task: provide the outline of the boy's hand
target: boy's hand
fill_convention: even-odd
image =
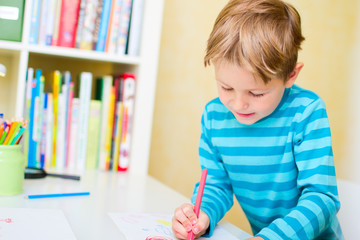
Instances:
[[[172,228],[174,233],[177,238],[182,239],[186,239],[189,231],[193,231],[196,239],[205,233],[209,226],[209,217],[204,212],[200,210],[199,217],[197,219],[194,209],[194,205],[187,203],[177,208],[172,219]]]

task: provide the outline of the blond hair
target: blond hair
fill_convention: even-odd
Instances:
[[[301,21],[300,16],[296,9],[291,5],[280,0],[231,0],[222,10],[219,14],[216,20],[212,31],[208,40],[206,52],[204,59],[205,66],[210,65],[211,61],[215,62],[225,60],[245,68],[254,74],[255,77],[261,79],[266,83],[275,77],[279,78],[286,81],[295,67],[301,43],[304,39],[301,32]]]

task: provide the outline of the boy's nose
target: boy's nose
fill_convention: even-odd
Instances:
[[[236,101],[235,105],[236,103],[235,109],[240,112],[242,111],[240,110],[245,110],[249,107],[249,103],[247,97],[243,95],[239,95],[236,100]]]

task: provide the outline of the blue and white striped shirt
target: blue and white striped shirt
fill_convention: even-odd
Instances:
[[[201,208],[210,218],[210,236],[215,226],[233,205],[233,193],[240,204],[250,223],[253,233],[266,239],[344,239],[336,214],[340,207],[338,196],[331,141],[330,129],[324,102],[314,93],[294,85],[291,89],[285,89],[284,95],[279,105],[273,113],[251,125],[246,125],[239,123],[230,111],[217,98],[209,102],[206,106],[202,117],[199,153],[201,167],[209,169],[205,188]],[[198,184],[196,184],[191,202],[195,202]]]

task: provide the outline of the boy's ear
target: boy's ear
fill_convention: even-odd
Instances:
[[[295,66],[293,71],[291,73],[288,79],[285,84],[285,87],[288,88],[292,87],[292,86],[297,78],[300,72],[304,65],[303,63],[299,62],[295,64]]]

